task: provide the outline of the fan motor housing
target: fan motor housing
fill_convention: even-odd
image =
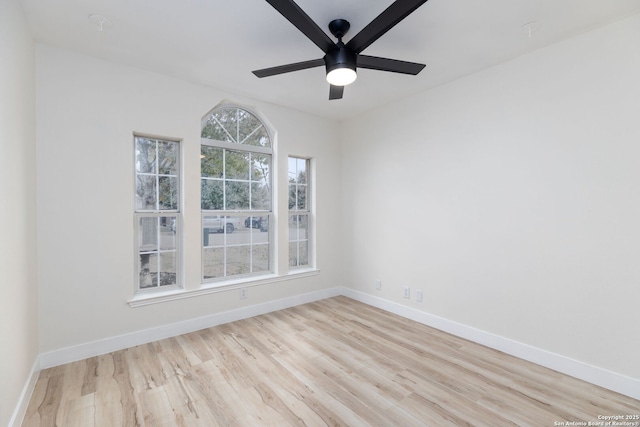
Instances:
[[[357,56],[355,51],[344,46],[337,49],[332,50],[327,53],[324,57],[326,68],[327,74],[333,70],[339,68],[350,68],[356,71],[357,60]]]

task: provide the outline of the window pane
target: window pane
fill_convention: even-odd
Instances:
[[[305,159],[297,159],[297,182],[300,184],[306,184],[307,182],[307,162],[309,162]]]
[[[252,168],[251,177],[252,181],[251,190],[251,209],[258,210],[270,210],[271,200],[270,180],[271,156],[269,155],[264,155],[254,154],[252,157]]]
[[[250,159],[250,154],[248,153],[232,151],[227,150],[225,160],[225,179],[236,179],[249,180],[250,166],[249,157]]]
[[[159,174],[170,175],[177,175],[178,159],[178,142],[162,141],[158,141],[159,161]]]
[[[157,208],[156,191],[156,176],[138,175],[136,181],[136,210],[154,210]]]
[[[298,266],[308,265],[309,261],[308,260],[308,246],[309,242],[306,240],[304,241],[299,241],[298,244]]]
[[[244,226],[246,221],[245,217],[236,216],[234,217],[227,217],[226,242],[227,245],[243,245],[251,243],[252,236],[251,229]]]
[[[224,217],[219,215],[213,216],[207,216],[203,217],[203,233],[205,244],[205,246],[220,246],[224,244],[224,236],[213,236],[210,234],[220,234],[224,233],[224,229],[225,225]]]
[[[234,108],[223,108],[215,110],[217,111],[208,117],[202,127],[201,137],[221,141],[235,142],[236,128],[236,112]]]
[[[222,127],[214,120],[209,120],[206,124],[201,133],[201,137],[221,141],[231,141],[230,137],[226,133]]]
[[[251,144],[251,142],[255,142],[257,140],[251,138],[263,127],[261,122],[254,116],[248,112],[242,109],[238,109],[239,131],[239,135],[238,142],[241,143],[250,145],[255,145],[255,143]]]
[[[178,210],[178,181],[177,177],[172,177],[160,176],[159,179],[159,210]]]
[[[154,287],[157,286],[157,254],[139,254],[139,286],[141,289]]]
[[[297,188],[297,193],[296,197],[297,203],[297,209],[300,210],[306,210],[307,208],[307,186],[305,185],[298,185]]]
[[[289,215],[289,241],[300,240],[304,240],[308,239],[308,215],[294,215]]]
[[[253,245],[252,250],[253,272],[261,272],[269,270],[269,244],[262,244],[260,245]]]
[[[269,188],[261,184],[257,183],[251,183],[251,210],[270,210],[270,202],[271,198]]]
[[[208,216],[203,217],[203,243],[205,247],[210,246],[223,246],[226,244],[243,243],[243,239],[246,234],[241,233],[246,230],[243,226],[243,221],[241,216],[222,216],[218,215]],[[240,232],[238,237],[238,229]]]
[[[289,156],[288,161],[288,183],[292,183],[296,181],[297,171],[297,159]]]
[[[139,248],[139,252],[150,252],[158,250],[157,233],[157,218],[153,217],[143,217],[139,218],[138,237]]]
[[[223,178],[224,169],[223,166],[223,149],[214,147],[206,146],[202,145],[201,148],[201,176],[206,177]]]
[[[298,264],[298,252],[297,254],[298,248],[298,242],[294,241],[289,243],[289,266],[292,267],[296,267]]]
[[[176,253],[172,251],[173,252],[164,252],[160,253],[160,267],[159,269],[160,279],[159,286],[175,285],[177,283],[176,278]]]
[[[246,274],[250,272],[250,246],[241,246],[235,247],[227,247],[227,276],[243,274]]]
[[[213,248],[209,249],[203,249],[203,274],[205,279],[215,278],[224,276],[224,248]]]
[[[261,216],[259,226],[258,228],[261,234],[254,233],[253,241],[257,243],[265,242],[269,242],[269,233],[268,235],[269,227],[269,216]]]
[[[300,240],[304,240],[308,239],[308,228],[309,230],[308,223],[308,215],[297,215],[298,225],[298,239]]]
[[[223,207],[223,181],[217,180],[203,179],[201,189],[201,210],[221,210]]]
[[[289,243],[289,266],[294,267],[308,265],[308,241],[293,241]]]
[[[141,173],[147,173],[156,174],[156,141],[143,138],[136,137],[136,172]]]
[[[268,242],[268,234],[263,234],[269,230],[269,216],[249,216],[244,221],[245,228],[249,228],[257,230],[252,235],[252,243],[261,242]]]
[[[249,216],[245,218],[244,223],[245,228],[259,228],[260,226],[261,221],[261,217],[255,216]]]
[[[249,200],[249,182],[233,182],[225,181],[225,193],[226,197],[225,204],[225,209],[244,209],[248,210],[250,205]]]
[[[288,194],[289,192],[288,205],[288,209],[294,209],[297,205],[296,197],[297,198],[296,186],[295,184],[293,185],[289,185],[289,189]]]
[[[160,223],[160,250],[176,250],[176,230],[175,226],[177,218],[175,217],[159,217]]]
[[[223,127],[225,132],[224,139],[220,139],[218,140],[233,142],[237,142],[237,108],[233,107],[224,107],[216,110],[211,116]]]
[[[261,183],[263,185],[268,186],[270,182],[271,155],[252,154],[252,161],[251,180]]]
[[[257,129],[243,140],[242,143],[253,146],[257,146],[270,147],[270,140],[267,132],[265,128],[261,126],[261,127]]]
[[[204,227],[203,230],[203,246],[208,247],[224,247],[225,242],[225,238],[224,233],[222,230],[212,228]]]

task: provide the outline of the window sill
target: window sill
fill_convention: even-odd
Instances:
[[[228,291],[245,287],[257,286],[314,276],[319,274],[320,270],[311,268],[291,271],[286,275],[279,276],[274,274],[262,276],[259,278],[252,277],[232,280],[215,283],[208,283],[202,284],[200,288],[191,290],[180,289],[160,292],[148,293],[137,295],[126,303],[133,308],[189,298],[215,293]]]

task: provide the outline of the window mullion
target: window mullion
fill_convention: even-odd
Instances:
[[[219,125],[223,130],[229,137],[232,141],[234,140],[233,137],[228,131],[225,126],[223,126],[221,122],[216,118],[213,119],[219,124]]]
[[[236,137],[235,141],[238,142],[240,142],[240,111],[238,108],[236,111]]]
[[[154,161],[155,173],[156,192],[155,197],[155,210],[158,211],[160,210],[160,191],[159,168],[159,144],[158,140],[155,140],[155,157]]]
[[[260,130],[262,126],[257,126],[254,130],[247,135],[240,143],[242,144],[249,138],[254,134]]]
[[[222,162],[222,168],[223,172],[222,181],[222,189],[223,195],[222,206],[222,210],[226,210],[226,190],[227,186],[226,184],[227,180],[226,171],[226,156],[227,150],[223,148],[222,153],[223,157]]]
[[[273,154],[271,148],[260,146],[246,145],[242,145],[234,142],[213,140],[208,138],[202,137],[201,140],[201,144],[207,146],[222,148],[237,151],[250,152],[269,155]]]
[[[157,217],[156,220],[156,268],[157,280],[156,287],[159,288],[161,284],[161,270],[162,272],[161,263],[161,257],[160,252],[161,244],[160,217]]]

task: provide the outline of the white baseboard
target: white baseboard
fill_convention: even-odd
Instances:
[[[9,421],[8,427],[20,427],[22,424],[31,398],[37,382],[38,376],[40,371],[38,358],[36,358],[29,374],[29,376],[21,393],[17,404]]]
[[[250,306],[157,327],[108,338],[48,352],[40,355],[40,369],[43,369],[109,353],[115,351],[207,328],[307,303],[340,295],[342,288],[331,288]]]
[[[342,288],[341,294],[353,299],[457,336],[486,346],[588,382],[631,397],[640,400],[640,379],[630,377],[544,350],[462,324],[365,293],[348,288]]]

